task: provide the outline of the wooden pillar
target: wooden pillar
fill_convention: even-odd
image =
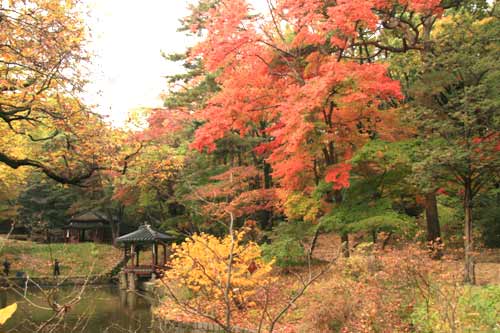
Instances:
[[[138,247],[136,249],[136,266],[139,266],[140,258],[140,251]]]
[[[165,267],[167,260],[166,250],[166,246],[164,243],[163,246],[163,264]]]
[[[127,295],[127,304],[129,309],[129,313],[133,314],[132,315],[136,312],[137,308],[136,309],[137,299],[137,294],[134,292],[128,292]],[[130,289],[131,291],[135,291],[138,289],[136,288],[132,289],[134,290]]]
[[[131,291],[136,291],[137,289],[137,277],[134,272],[133,274],[132,271],[130,274],[129,272],[127,277],[128,285],[128,290]]]
[[[134,262],[136,255],[135,248],[135,244],[133,243],[131,243],[130,248],[131,254],[130,252],[131,257],[130,266],[134,266]]]
[[[158,244],[155,242],[153,246],[154,260],[153,259],[154,265],[158,265]]]
[[[119,275],[118,273],[119,279],[119,288],[122,290],[126,290],[128,288],[127,275],[124,271],[120,271]]]

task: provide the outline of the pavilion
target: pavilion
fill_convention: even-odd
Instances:
[[[127,284],[128,289],[135,290],[136,283],[138,278],[149,278],[154,279],[162,275],[166,267],[169,254],[168,246],[176,237],[162,233],[153,229],[149,224],[143,224],[135,231],[117,238],[116,242],[124,245],[124,260],[128,262],[122,270],[123,279],[127,278],[128,282],[124,281],[120,281]],[[151,249],[151,264],[145,265],[140,265],[140,251],[150,247]],[[160,245],[162,249],[161,253],[159,250]]]
[[[104,213],[93,211],[89,211],[73,216],[70,220],[68,224],[62,228],[66,230],[65,235],[66,242],[72,243],[76,243],[90,241],[98,243],[105,242],[110,242],[112,238],[111,235],[111,229],[110,222]]]

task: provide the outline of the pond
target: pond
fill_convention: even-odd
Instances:
[[[155,331],[151,328],[152,323],[151,306],[152,300],[140,293],[133,293],[120,290],[115,286],[88,286],[81,295],[81,300],[73,306],[63,320],[54,325],[58,320],[53,321],[41,332],[48,331],[61,333],[78,332],[86,332],[90,333],[101,332],[115,333],[132,332],[142,333]],[[31,289],[26,292],[26,298],[12,290],[0,292],[0,307],[18,302],[18,309],[11,319],[1,328],[2,332],[33,332],[53,316],[53,311],[46,309],[48,305],[47,296],[40,290]],[[74,298],[81,290],[81,286],[61,287],[54,298],[59,304],[67,304],[69,300]]]

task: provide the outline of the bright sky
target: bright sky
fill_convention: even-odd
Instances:
[[[161,106],[162,102],[159,96],[166,86],[165,75],[177,73],[182,69],[177,65],[166,61],[161,55],[161,50],[167,53],[184,51],[188,45],[193,43],[182,33],[175,32],[179,26],[179,19],[188,14],[187,8],[188,0],[144,0],[140,1],[124,0],[91,0],[89,4],[91,11],[92,42],[90,48],[96,56],[93,61],[92,72],[92,81],[85,96],[88,103],[97,105],[98,112],[105,114],[109,114],[112,122],[118,126],[126,120],[129,110],[142,106],[149,107]],[[260,8],[265,4],[265,0],[254,0],[249,2]]]
[[[179,26],[179,19],[187,15],[187,0],[144,0],[140,1],[122,0],[92,0],[91,7],[91,18],[92,40],[90,48],[95,55],[92,67],[92,81],[89,85],[85,98],[89,103],[98,105],[98,111],[104,114],[109,114],[113,123],[118,125],[125,121],[129,110],[137,107],[146,106],[154,107],[162,105],[159,95],[166,86],[164,76],[168,74],[172,74],[180,70],[178,65],[167,62],[161,55],[161,51],[169,52],[182,52],[190,42],[185,35],[175,31]]]

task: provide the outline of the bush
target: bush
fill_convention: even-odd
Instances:
[[[275,258],[277,266],[281,267],[296,266],[304,264],[306,259],[305,252],[303,247],[298,240],[290,238],[285,236],[272,242],[271,244],[263,244],[262,248],[266,262]]]
[[[498,321],[498,315],[500,312],[500,286],[494,285],[482,287],[460,286],[451,286],[436,286],[430,297],[419,302],[416,307],[411,317],[412,322],[416,332],[429,333],[438,333],[457,332],[461,333],[484,332],[500,332],[500,324]]]
[[[338,268],[329,276],[313,287],[310,291],[311,296],[307,301],[305,315],[303,319],[300,332],[345,333],[391,333],[414,332],[414,304],[419,300],[423,300],[428,293],[426,288],[435,278],[442,282],[447,275],[440,276],[442,267],[434,260],[430,259],[427,252],[414,246],[409,246],[399,250],[388,250],[381,253],[377,250],[367,251],[359,249],[349,258],[340,262]],[[368,250],[368,243],[364,248]],[[451,280],[445,280],[447,284]],[[419,332],[428,332],[424,330]]]
[[[384,252],[384,256],[377,256],[376,251],[366,254],[359,250],[349,258],[339,263],[339,269],[331,276],[315,286],[311,291],[314,296],[308,300],[306,314],[301,328],[303,332],[347,332],[355,332],[364,333],[379,332],[383,333],[408,332],[410,328],[408,318],[411,312],[410,304],[413,296],[410,291],[407,267],[417,267],[417,262],[411,258],[413,251]]]
[[[189,238],[179,245],[174,244],[172,248],[174,252],[171,257],[171,269],[166,272],[166,277],[163,281],[168,289],[170,298],[183,302],[178,309],[171,308],[171,304],[163,307],[166,312],[179,310],[183,311],[187,308],[203,309],[206,313],[211,313],[223,316],[226,305],[225,292],[227,290],[231,308],[234,312],[246,310],[251,307],[255,306],[255,298],[258,291],[274,280],[270,275],[272,269],[273,261],[266,263],[262,260],[260,247],[255,242],[244,242],[245,232],[241,231],[235,234],[234,244],[232,246],[230,236],[219,238],[205,233],[197,234]],[[232,251],[233,258],[230,287],[227,289],[228,269],[228,259]]]
[[[266,261],[274,259],[277,266],[281,267],[296,266],[306,264],[306,256],[304,247],[301,242],[309,235],[311,235],[313,230],[316,226],[308,223],[291,221],[289,222],[284,222],[278,225],[269,237],[271,240],[271,244],[262,244],[263,255]]]

